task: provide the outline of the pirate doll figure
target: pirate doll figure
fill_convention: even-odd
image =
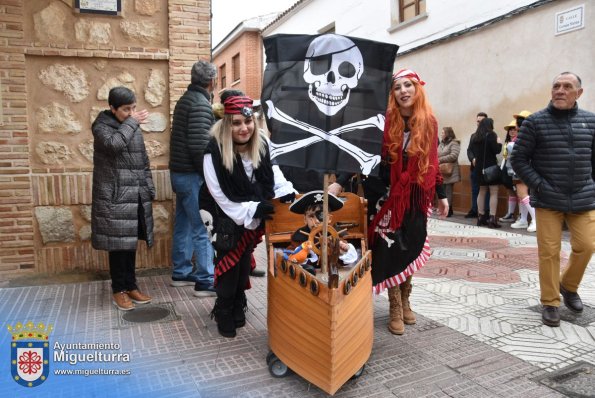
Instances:
[[[287,261],[298,263],[307,271],[314,275],[316,273],[315,269],[319,267],[319,258],[309,244],[309,236],[311,231],[323,223],[323,198],[324,192],[320,189],[303,194],[300,198],[290,205],[289,210],[297,214],[303,214],[305,225],[298,229],[292,234],[290,247],[284,251],[284,257]],[[339,259],[341,265],[347,266],[356,263],[358,259],[358,254],[353,244],[343,240],[339,240],[339,248],[340,252]],[[343,208],[343,203],[339,198],[334,195],[329,193],[329,213]],[[328,224],[332,225],[332,215],[328,214]]]

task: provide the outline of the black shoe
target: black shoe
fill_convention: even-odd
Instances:
[[[251,270],[250,275],[254,277],[261,277],[265,276],[265,271],[259,270],[255,268]]]
[[[489,218],[487,214],[482,215],[480,214],[477,219],[477,221],[476,225],[479,226],[488,226],[488,218]]]
[[[560,283],[560,292],[563,298],[564,303],[567,308],[574,312],[579,313],[583,311],[583,304],[581,299],[577,292],[568,292]]]
[[[489,216],[487,223],[488,228],[494,229],[495,228],[501,228],[501,225],[499,225],[495,216],[494,215],[490,215],[492,216]]]
[[[453,211],[452,207],[449,206],[449,210],[447,216],[448,217],[452,217],[453,215]]]
[[[173,277],[172,275],[172,279],[170,283],[170,286],[174,287],[178,287],[191,286],[195,285],[196,281],[192,280],[188,278],[181,278]]]
[[[463,217],[466,218],[474,218],[478,217],[478,213],[476,211],[472,210],[471,210]]]
[[[196,297],[202,297],[200,298],[209,297],[215,297],[216,295],[216,291],[213,285],[205,287],[200,286],[196,282],[193,294]]]
[[[556,327],[560,326],[560,319],[558,307],[544,305],[542,313],[542,322],[546,325],[552,327]]]

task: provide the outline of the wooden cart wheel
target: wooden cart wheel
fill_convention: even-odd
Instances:
[[[349,379],[352,380],[359,378],[363,373],[365,369],[365,364]]]
[[[269,366],[272,360],[276,359],[277,358],[275,354],[271,351],[269,351],[266,357],[266,362],[267,366]]]
[[[272,359],[269,364],[269,370],[272,376],[276,378],[281,378],[287,376],[289,373],[289,369],[280,359],[275,356],[276,357]]]
[[[319,225],[312,230],[309,235],[309,240],[311,244],[313,250],[316,254],[320,256],[322,252],[322,243],[323,239],[322,232],[322,225]],[[330,224],[327,228],[327,237],[332,237],[335,239],[339,239],[338,233]]]

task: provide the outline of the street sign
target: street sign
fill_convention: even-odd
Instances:
[[[577,7],[564,11],[556,13],[555,28],[555,35],[558,35],[584,28],[584,4]]]

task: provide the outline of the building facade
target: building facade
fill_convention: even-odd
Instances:
[[[227,89],[235,89],[240,90],[253,99],[258,99],[262,88],[263,52],[261,29],[277,17],[277,13],[270,14],[246,20],[237,25],[223,40],[214,47],[212,52],[213,62],[218,68],[218,79],[214,102],[219,102],[218,94]]]
[[[119,0],[94,2],[96,9],[75,9],[78,2],[67,0],[0,0],[0,152],[0,271],[0,281],[34,272],[49,273],[75,269],[107,270],[107,253],[92,250],[90,239],[91,180],[93,165],[93,139],[90,125],[100,110],[108,109],[107,94],[113,86],[124,85],[136,91],[138,108],[150,110],[149,124],[143,125],[145,141],[151,162],[157,194],[154,204],[155,245],[150,251],[142,241],[138,248],[138,267],[166,267],[170,265],[171,230],[173,213],[172,194],[168,169],[170,120],[174,105],[189,84],[191,65],[199,59],[210,59],[210,0]]]
[[[264,37],[278,33],[301,34],[321,34],[333,29],[338,34],[397,44],[400,48],[395,63],[395,70],[406,67],[416,70],[427,83],[426,89],[440,126],[452,126],[461,144],[461,154],[458,161],[462,164],[463,182],[455,185],[454,209],[462,211],[469,210],[470,197],[468,161],[465,153],[471,133],[475,130],[475,115],[482,110],[495,120],[496,131],[504,141],[504,127],[519,110],[537,111],[548,104],[552,78],[563,70],[577,73],[583,80],[584,93],[579,102],[580,107],[595,111],[595,48],[592,44],[595,33],[595,11],[592,3],[579,0],[504,0],[500,1],[438,0],[375,0],[345,3],[339,0],[301,0],[262,30]]]

